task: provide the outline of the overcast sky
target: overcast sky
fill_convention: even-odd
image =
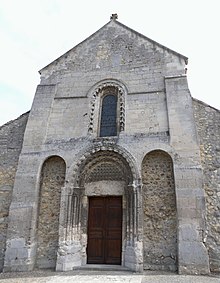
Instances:
[[[189,58],[188,71],[189,88],[192,96],[220,110],[220,93],[219,89],[220,77],[220,30],[219,0],[134,0],[24,0],[0,0],[0,125],[19,116],[30,109],[37,85],[41,81],[38,71],[99,29],[110,20],[110,15],[114,13],[118,14],[120,22],[150,38]]]

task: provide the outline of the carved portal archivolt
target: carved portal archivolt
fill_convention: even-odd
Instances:
[[[87,256],[86,252],[87,244],[88,197],[91,196],[121,195],[123,200],[123,218],[122,241],[122,265],[126,266],[136,271],[141,271],[143,267],[142,253],[140,252],[142,244],[142,215],[139,210],[141,209],[141,186],[140,181],[133,158],[123,149],[115,145],[104,145],[90,148],[81,158],[75,167],[70,169],[74,172],[71,180],[64,188],[61,199],[60,228],[60,237],[57,264],[57,270],[70,270],[77,266],[85,265],[87,262]]]

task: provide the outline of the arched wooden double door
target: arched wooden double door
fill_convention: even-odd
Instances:
[[[122,196],[108,196],[106,197],[89,197],[89,202],[88,233],[87,259],[87,263],[92,264],[114,264],[121,265],[122,235]]]

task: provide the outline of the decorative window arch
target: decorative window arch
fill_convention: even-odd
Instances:
[[[127,91],[126,87],[122,84],[115,80],[105,80],[94,87],[90,92],[91,101],[90,122],[88,130],[89,133],[94,135],[94,137],[97,136],[101,137],[116,136],[125,129],[125,95]]]

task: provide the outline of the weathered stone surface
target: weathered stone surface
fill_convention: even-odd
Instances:
[[[220,111],[213,108],[199,101],[194,100],[195,117],[200,143],[201,154],[202,164],[204,176],[204,187],[206,195],[207,231],[207,235],[205,241],[205,243],[208,249],[210,261],[210,267],[212,271],[220,271],[220,201],[220,148],[219,144],[220,130]]]
[[[142,167],[143,199],[144,239],[144,268],[146,269],[177,270],[177,218],[175,189],[172,160],[167,154],[161,151],[155,151],[147,154],[143,161]]]
[[[41,178],[39,208],[38,223],[37,230],[38,244],[37,253],[36,268],[55,268],[56,264],[56,259],[58,247],[59,233],[59,221],[60,203],[61,187],[63,186],[65,178],[65,162],[59,157],[54,156],[45,161],[42,169]]]
[[[16,173],[19,155],[21,151],[23,141],[23,137],[29,113],[26,113],[21,116],[15,120],[11,121],[4,125],[0,127],[0,271],[2,271],[5,250],[7,229],[8,223],[8,218],[9,208],[11,201],[15,175]]]

